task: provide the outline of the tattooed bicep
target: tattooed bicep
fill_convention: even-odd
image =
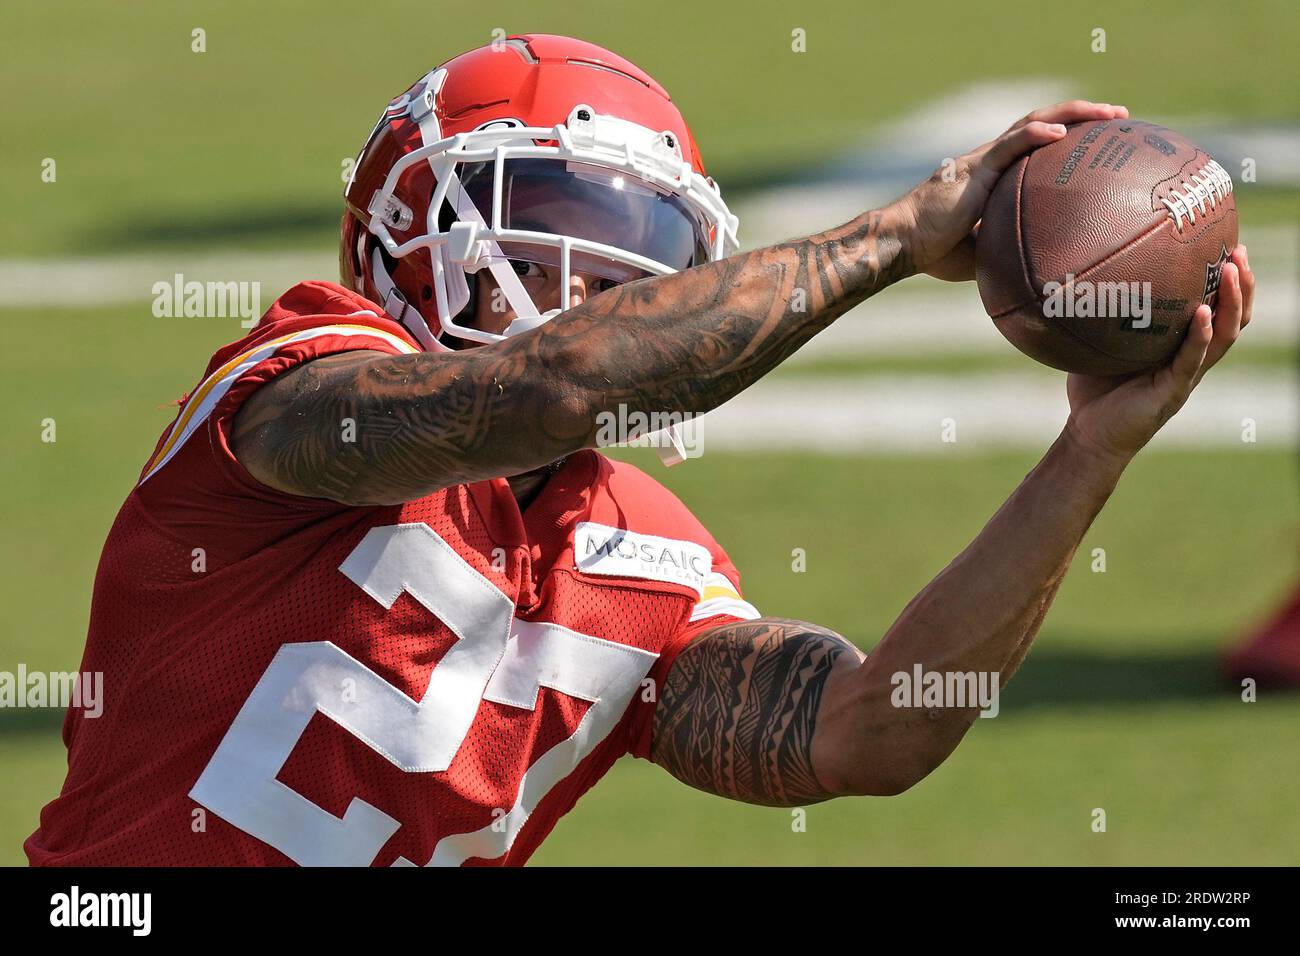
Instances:
[[[722,625],[704,633],[681,652],[668,672],[654,716],[651,758],[680,780],[702,790],[756,804],[795,806],[833,797],[813,771],[812,746],[818,717],[829,680],[837,665],[856,665],[862,656],[848,641],[828,629],[797,621],[766,618]]]
[[[269,379],[246,399],[233,417],[230,438],[232,452],[241,465],[265,485],[287,493],[328,498],[322,478],[346,453],[344,422],[357,419],[355,381],[370,360],[388,358],[387,353],[369,350],[354,350],[310,360]]]
[[[466,466],[483,440],[489,416],[475,396],[488,393],[492,364],[453,353],[390,354],[371,350],[357,350],[311,360],[279,375],[257,389],[236,413],[231,436],[232,451],[241,464],[264,485],[291,494],[329,499],[350,505],[395,504],[425,495],[443,487],[480,477]],[[489,369],[478,376],[466,371],[470,367]]]

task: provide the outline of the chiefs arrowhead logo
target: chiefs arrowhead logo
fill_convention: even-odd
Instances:
[[[1204,293],[1202,299],[1202,303],[1209,303],[1217,293],[1220,284],[1222,268],[1229,258],[1229,252],[1224,244],[1217,261],[1207,264]]]

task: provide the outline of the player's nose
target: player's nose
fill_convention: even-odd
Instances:
[[[570,277],[568,300],[566,308],[572,308],[584,303],[588,296],[589,278],[585,273],[573,272]]]

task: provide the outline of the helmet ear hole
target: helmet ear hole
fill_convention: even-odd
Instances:
[[[381,257],[385,269],[390,277],[395,277],[398,266],[398,260],[391,256],[383,246],[376,241],[373,236],[371,240],[373,244],[372,249],[377,247]]]
[[[433,296],[433,289],[427,285],[422,286],[421,295],[422,301],[427,302],[431,300]]]

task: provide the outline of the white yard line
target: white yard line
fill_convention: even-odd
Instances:
[[[811,341],[792,358],[793,362],[828,356],[863,355],[928,355],[978,352],[983,353],[1012,349],[985,313],[974,285],[945,283],[925,277],[916,277],[856,307]],[[1257,345],[1300,344],[1300,286],[1294,274],[1256,267],[1258,280],[1253,322],[1241,350]],[[1294,232],[1284,228],[1252,229],[1245,235],[1252,250],[1265,247],[1290,249],[1293,263],[1300,261],[1300,241]]]
[[[45,306],[80,308],[137,303],[148,306],[155,282],[171,283],[178,272],[187,280],[260,282],[264,309],[283,291],[302,279],[335,279],[338,263],[333,253],[298,252],[262,253],[166,253],[63,260],[0,260],[0,307],[27,308]],[[853,310],[798,353],[792,361],[828,354],[932,354],[1009,349],[985,314],[973,285],[944,283],[922,275],[890,289]],[[1258,227],[1244,231],[1260,281],[1250,343],[1293,343],[1300,339],[1300,288],[1294,267],[1300,259],[1300,233],[1288,227]]]
[[[702,451],[777,449],[853,454],[868,450],[934,454],[969,454],[1005,448],[1045,448],[1059,432],[1068,414],[1063,376],[1002,374],[952,376],[892,375],[806,381],[763,381],[697,423]],[[1261,374],[1224,369],[1206,379],[1189,402],[1152,443],[1157,448],[1196,447],[1237,448],[1244,455],[1259,447],[1294,447],[1300,434],[1300,381],[1286,372]],[[1255,442],[1243,441],[1243,421],[1254,420]],[[947,420],[951,420],[956,442],[943,441]]]
[[[1080,95],[1076,84],[1057,76],[975,83],[910,110],[905,117],[882,126],[800,182],[755,194],[737,205],[743,245],[754,247],[808,234],[845,221],[866,209],[890,201],[930,175],[945,159],[998,136],[1010,121],[1038,106]],[[1244,159],[1253,160],[1257,186],[1294,186],[1300,183],[1300,127],[1295,124],[1243,124],[1236,118],[1207,118],[1142,115],[1141,119],[1170,124],[1212,154],[1234,177],[1240,191],[1259,187],[1241,180]],[[1296,258],[1277,260],[1281,269],[1293,275]],[[1256,268],[1270,263],[1263,248],[1252,259]]]
[[[337,253],[323,252],[281,251],[261,253],[223,253],[178,251],[67,259],[0,259],[0,307],[50,306],[79,308],[152,302],[154,283],[173,283],[175,274],[182,274],[187,281],[261,282],[263,309],[285,290],[303,279],[337,279],[338,267]]]

